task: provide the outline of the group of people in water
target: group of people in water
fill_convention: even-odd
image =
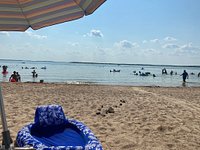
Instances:
[[[110,70],[110,72],[120,72],[120,70],[112,69],[114,70]]]
[[[14,70],[13,75],[12,73],[9,79],[10,82],[20,82],[21,81],[21,77],[19,73],[15,71]],[[33,78],[37,78],[38,76],[38,75],[35,70],[33,70],[32,75]]]
[[[9,78],[9,82],[20,82],[21,81],[21,77],[19,73],[17,71],[13,71],[13,72]],[[5,77],[8,73],[7,68],[9,67],[5,65],[2,66],[1,65],[0,67],[2,67],[2,73]],[[38,76],[38,75],[35,70],[33,70],[32,75],[33,78],[37,78]]]
[[[149,73],[151,72],[145,72],[139,71],[139,73],[138,73],[135,71],[133,71],[133,74],[136,75],[142,76],[146,76],[153,75],[151,76],[156,77],[156,75],[154,74]],[[182,76],[183,82],[185,83],[187,78],[188,79],[189,79],[189,75],[185,69],[182,74],[179,75]],[[162,71],[162,75],[167,75],[168,73],[166,68],[163,68]],[[170,71],[170,75],[177,75],[177,72],[172,70]],[[194,75],[196,74],[192,72],[192,73],[189,74]],[[200,77],[200,71],[198,74],[198,77]],[[141,69],[142,70],[144,70],[143,66]]]
[[[179,76],[182,76],[183,80],[183,82],[186,82],[186,79],[189,79],[189,75],[185,69],[182,74]],[[162,74],[167,74],[167,71],[165,67],[163,70],[162,68]],[[170,72],[170,75],[174,75],[173,74],[177,75],[177,72],[174,72],[172,69]],[[198,77],[200,77],[200,71],[198,74]],[[195,75],[192,71],[191,75]]]
[[[168,72],[167,74],[167,69],[165,68],[162,69],[162,74],[166,74],[167,76]],[[170,72],[170,75],[177,75],[177,72],[174,72],[172,69]]]
[[[20,82],[21,81],[21,77],[19,73],[15,71],[14,70],[13,75],[12,73],[9,79],[10,82]]]
[[[9,79],[10,82],[19,82],[21,81],[21,77],[19,73],[15,71],[11,74],[11,75]],[[140,72],[139,70],[139,74],[135,71],[133,71],[134,75],[146,76],[153,75],[151,76],[155,77],[157,76],[154,74],[149,73],[151,72],[143,72],[142,70],[144,70],[143,66],[141,69],[141,71]],[[186,82],[186,79],[190,78],[189,77],[189,75],[185,69],[182,74],[179,75],[182,76],[183,82]],[[2,67],[3,70],[2,73],[4,75],[8,74],[7,68],[9,67],[5,65],[1,66],[0,67]],[[33,78],[37,78],[38,76],[38,75],[34,69],[32,72],[32,76]],[[165,75],[169,74],[168,73],[166,68],[163,68],[162,70],[162,74]],[[170,75],[177,75],[177,72],[174,72],[172,69],[170,72]],[[110,70],[110,72],[119,72],[122,70],[112,69],[114,70]],[[198,74],[198,77],[200,77],[200,71]],[[194,73],[190,73],[191,75],[195,75]]]

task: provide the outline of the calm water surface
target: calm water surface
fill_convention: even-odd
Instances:
[[[10,76],[13,71],[17,71],[21,76],[21,82],[39,82],[40,80],[44,80],[44,82],[51,82],[74,83],[90,83],[112,85],[124,85],[145,86],[167,86],[171,87],[178,86],[183,86],[181,74],[185,69],[189,74],[189,78],[184,86],[200,86],[200,79],[197,75],[200,71],[200,66],[172,66],[150,65],[133,65],[115,64],[111,64],[77,63],[53,62],[22,61],[5,60],[0,60],[1,71],[2,69],[2,65],[8,65],[8,74],[6,75],[1,74],[0,81],[8,82]],[[134,75],[133,71],[139,72],[139,71],[144,73],[148,72],[152,73],[148,76],[144,76]],[[32,73],[33,69],[30,69],[32,67],[36,67],[35,71],[36,71],[38,75],[37,79],[32,77]],[[163,75],[162,76],[161,69],[166,68],[168,72],[168,75]],[[171,70],[178,73],[176,75],[169,75]],[[109,72],[114,69],[121,71],[119,72]],[[40,69],[45,66],[48,69]],[[154,78],[152,74],[157,75]],[[25,67],[29,68],[29,69],[24,69]],[[192,72],[195,75],[191,75]]]

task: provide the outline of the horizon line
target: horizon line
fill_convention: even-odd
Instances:
[[[86,61],[67,61],[69,62],[65,61],[56,61],[40,60],[31,60],[15,59],[0,59],[0,61],[20,61],[25,62],[23,61],[34,62],[47,62],[62,63],[72,63],[87,64],[103,64],[118,65],[134,65],[149,66],[170,66],[185,67],[200,67],[200,65],[193,65],[195,64],[191,65],[171,64],[153,64],[147,63],[141,64],[143,63],[125,63],[109,62],[102,62]]]

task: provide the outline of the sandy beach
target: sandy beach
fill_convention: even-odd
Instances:
[[[12,137],[14,140],[18,131],[25,125],[33,121],[34,117],[35,109],[38,105],[56,104],[60,104],[69,118],[77,119],[85,123],[94,133],[101,142],[105,150],[166,150],[170,149],[179,150],[196,150],[200,149],[200,88],[190,87],[177,87],[173,88],[155,87],[142,87],[120,86],[86,85],[76,85],[48,83],[2,83],[2,89],[8,124]],[[2,131],[2,126],[0,126],[0,130]]]

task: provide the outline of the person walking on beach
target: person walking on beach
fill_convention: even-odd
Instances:
[[[185,69],[184,71],[181,75],[183,78],[183,82],[186,82],[186,77],[188,80],[189,76],[188,74]]]

